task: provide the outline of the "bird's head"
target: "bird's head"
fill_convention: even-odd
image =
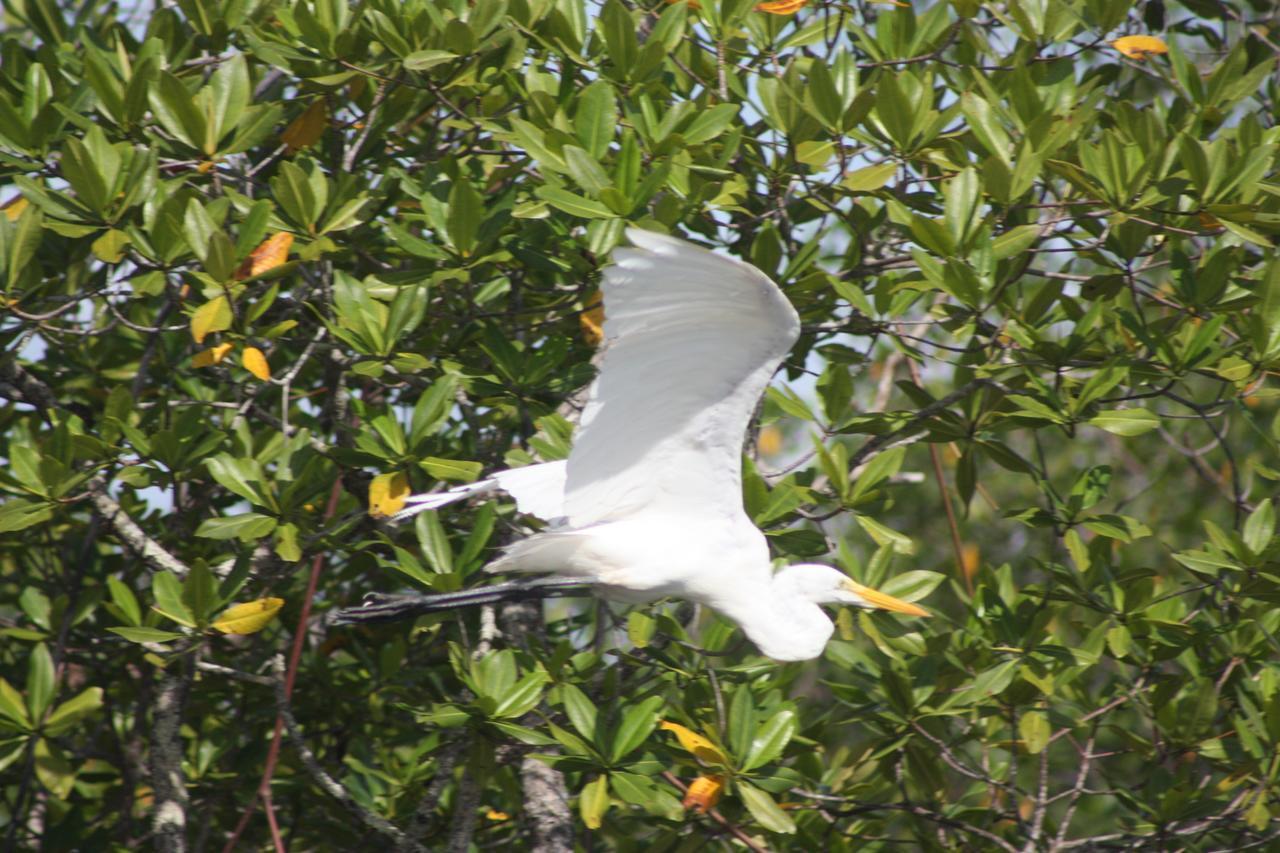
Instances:
[[[928,611],[914,604],[906,602],[858,583],[837,569],[827,565],[803,563],[790,565],[780,571],[775,578],[775,583],[793,590],[803,598],[817,604],[839,604],[856,606],[871,609],[882,609],[915,616],[931,616]]]

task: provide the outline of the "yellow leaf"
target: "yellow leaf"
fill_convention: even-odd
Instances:
[[[682,747],[701,761],[709,763],[714,763],[728,766],[730,762],[721,750],[707,738],[681,725],[667,721],[662,721],[660,728],[674,733]]]
[[[291,232],[277,232],[254,249],[236,271],[235,279],[242,280],[260,275],[285,263],[294,238]]]
[[[27,207],[29,203],[25,197],[19,196],[15,196],[2,206],[5,214],[9,221],[16,221]]]
[[[488,820],[495,821],[505,821],[510,819],[509,814],[492,808],[489,808],[485,816]]]
[[[757,11],[765,12],[770,14],[783,15],[793,14],[797,12],[807,4],[808,0],[770,0],[770,2],[759,3],[755,7]]]
[[[1112,46],[1122,54],[1128,58],[1140,61],[1150,54],[1164,54],[1168,52],[1168,48],[1165,42],[1159,38],[1152,36],[1138,35],[1122,37],[1112,42]]]
[[[192,335],[196,343],[202,343],[209,333],[229,329],[233,319],[230,302],[225,296],[218,296],[196,309],[191,318],[190,325]]]
[[[270,597],[233,605],[223,612],[219,618],[212,623],[213,628],[226,634],[251,634],[260,631],[273,619],[284,603],[283,599]]]
[[[586,308],[580,316],[580,326],[584,340],[590,346],[595,347],[599,345],[603,339],[603,325],[605,317],[601,292],[597,292],[586,301]]]
[[[402,509],[409,492],[409,484],[407,476],[402,471],[378,475],[372,480],[369,487],[369,514],[375,517],[392,515]]]
[[[242,352],[241,365],[261,381],[269,381],[271,375],[269,366],[266,357],[260,349],[247,345]]]
[[[758,452],[764,456],[774,456],[782,449],[783,439],[781,430],[776,425],[769,425],[760,429],[756,442]]]
[[[200,368],[215,365],[221,362],[234,346],[230,343],[223,343],[197,353],[192,359],[192,367]]]
[[[689,786],[685,794],[682,804],[686,809],[692,809],[699,814],[704,814],[714,807],[719,802],[724,790],[724,777],[719,775],[703,775],[696,778]]]
[[[197,165],[197,172],[200,174],[206,174],[211,171],[212,171],[216,164],[213,160],[206,160]]]
[[[326,101],[322,98],[318,98],[301,114],[292,121],[281,134],[281,140],[286,146],[286,151],[290,154],[314,144],[321,136],[328,124],[328,113]]]

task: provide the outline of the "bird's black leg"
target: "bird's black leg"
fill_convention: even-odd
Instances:
[[[415,618],[422,614],[484,604],[586,594],[592,589],[593,583],[579,578],[553,577],[539,577],[516,581],[439,594],[396,594],[368,593],[361,606],[341,609],[332,624],[340,625],[394,621]]]

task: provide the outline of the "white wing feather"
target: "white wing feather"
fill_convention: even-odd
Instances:
[[[424,511],[433,509],[474,496],[502,490],[514,498],[520,512],[550,521],[563,517],[566,470],[565,461],[555,461],[496,472],[486,479],[447,490],[443,492],[413,495],[406,499],[406,506],[390,518],[395,521],[404,520]]]
[[[564,509],[573,528],[648,511],[704,516],[741,513],[741,448],[747,423],[770,378],[799,335],[799,316],[774,283],[756,268],[666,236],[629,228],[628,235],[635,248],[617,249],[603,279],[606,349],[579,426],[568,464]]]

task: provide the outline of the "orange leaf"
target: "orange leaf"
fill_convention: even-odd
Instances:
[[[723,752],[707,738],[681,725],[663,720],[659,728],[674,733],[682,747],[701,761],[709,763],[714,763],[728,766],[730,762]]]
[[[699,814],[704,814],[716,806],[724,791],[724,777],[719,775],[703,775],[696,778],[689,786],[685,794],[682,804],[686,809],[692,809]]]
[[[221,614],[219,618],[212,623],[212,627],[226,634],[251,634],[260,631],[273,619],[284,603],[284,599],[268,597],[250,602],[233,605]]]
[[[248,256],[236,271],[235,279],[242,280],[260,275],[285,263],[294,238],[291,232],[277,232],[257,246]]]
[[[281,140],[286,146],[286,151],[291,154],[312,145],[321,137],[328,124],[328,113],[326,101],[322,98],[318,98],[301,114],[292,121],[281,134]]]
[[[256,347],[246,346],[242,352],[241,365],[261,381],[269,381],[271,375],[269,365],[263,352]]]
[[[755,8],[759,11],[777,15],[784,15],[793,14],[797,12],[807,4],[808,0],[770,0],[770,2],[765,2],[757,4]]]
[[[1165,42],[1159,38],[1152,36],[1138,35],[1122,37],[1112,42],[1112,46],[1122,54],[1128,58],[1140,61],[1150,54],[1164,54],[1168,52],[1168,48]]]
[[[376,517],[392,515],[402,509],[410,490],[407,476],[402,471],[378,475],[370,482],[368,495],[369,515]]]
[[[191,363],[192,367],[199,368],[215,365],[221,362],[234,346],[230,343],[224,343],[202,351],[193,356]]]
[[[598,291],[586,301],[586,308],[580,316],[580,325],[583,337],[586,343],[593,347],[598,346],[604,338],[603,327],[605,316],[601,293]]]
[[[196,343],[202,343],[207,335],[212,332],[224,331],[230,328],[233,318],[231,306],[226,296],[220,295],[200,306],[191,316],[190,327],[193,338]]]
[[[966,543],[961,546],[962,567],[964,574],[967,579],[972,580],[976,574],[980,565],[980,549],[976,544],[970,543]]]

